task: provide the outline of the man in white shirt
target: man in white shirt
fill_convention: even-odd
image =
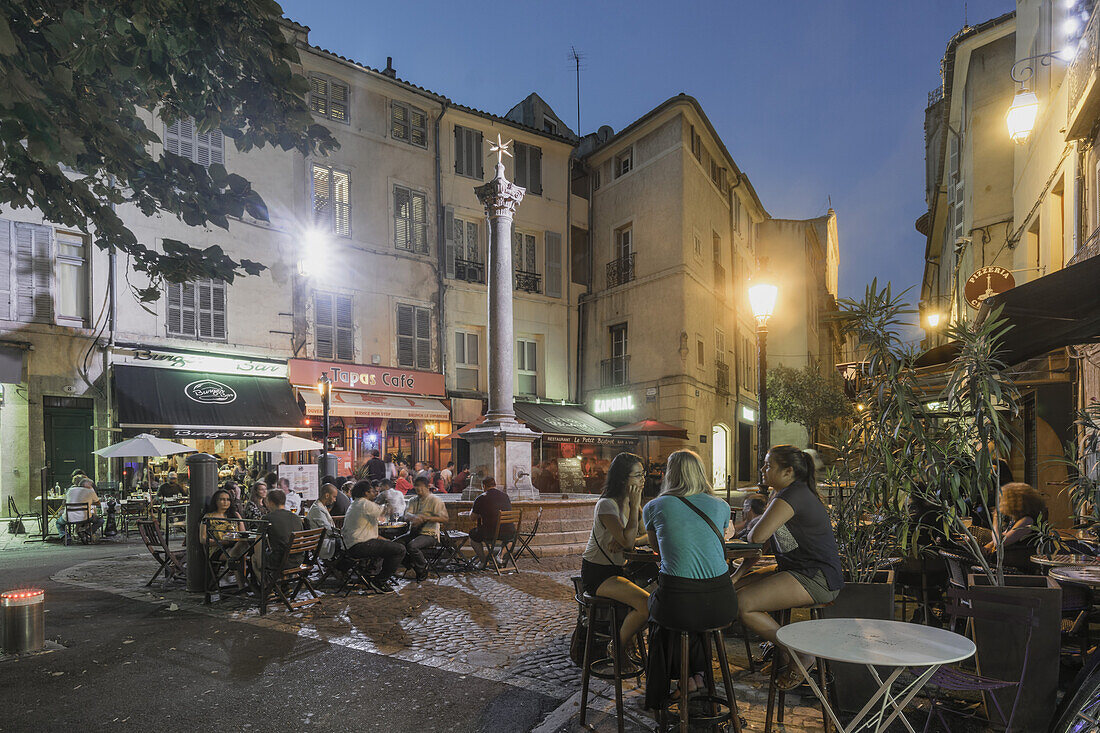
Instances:
[[[295,514],[300,514],[301,504],[302,499],[300,495],[290,487],[290,482],[288,478],[283,477],[278,479],[277,488],[285,493],[286,499],[285,509]]]
[[[312,529],[325,528],[326,533],[319,552],[319,559],[324,560],[331,559],[335,554],[336,547],[335,528],[329,508],[335,503],[337,490],[336,486],[327,483],[321,487],[317,501],[313,503],[308,512],[306,517],[308,528]]]
[[[454,475],[454,461],[449,461],[440,473],[443,483],[445,491],[450,492],[452,489],[452,483]]]
[[[405,518],[410,524],[410,531],[394,540],[406,547],[404,566],[414,569],[418,583],[428,577],[427,562],[422,550],[438,545],[440,533],[440,523],[449,521],[449,515],[442,499],[432,493],[428,479],[418,476],[414,482],[415,497],[408,504]]]
[[[399,491],[393,488],[391,482],[387,479],[383,479],[376,486],[378,494],[374,501],[383,507],[383,516],[386,518],[399,518],[404,515],[406,508],[406,503],[405,496]]]
[[[357,481],[351,491],[352,503],[345,515],[342,531],[342,535],[348,557],[356,560],[378,558],[382,560],[381,570],[367,579],[371,586],[383,592],[393,592],[392,580],[394,573],[406,555],[405,546],[378,536],[378,523],[383,509],[374,502],[378,490],[373,487],[368,479]]]
[[[81,522],[91,518],[92,522],[92,533],[98,531],[103,525],[103,518],[97,515],[95,506],[100,500],[95,490],[93,480],[84,476],[77,476],[73,486],[68,489],[65,498],[65,504],[84,504],[87,509],[68,512],[63,506],[57,518],[56,523],[59,536],[65,544],[69,544],[71,540],[66,531],[66,526],[70,521],[74,523]]]

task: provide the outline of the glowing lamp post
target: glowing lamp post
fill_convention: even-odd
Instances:
[[[327,374],[322,374],[317,384],[317,388],[322,400],[322,425],[323,435],[321,453],[319,464],[322,476],[336,474],[335,465],[335,456],[330,456],[328,450],[330,423],[330,412],[332,383]]]
[[[1021,144],[1027,140],[1034,126],[1039,108],[1039,102],[1037,96],[1027,89],[1018,91],[1006,115],[1006,122],[1010,136],[1016,143]]]
[[[770,445],[770,426],[768,421],[766,376],[767,362],[767,324],[774,311],[779,289],[764,276],[759,276],[748,289],[750,306],[757,323],[758,363],[758,466],[762,468]]]

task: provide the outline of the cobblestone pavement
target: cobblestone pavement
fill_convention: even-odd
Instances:
[[[580,674],[567,658],[569,638],[577,615],[570,576],[576,573],[577,558],[564,558],[520,565],[524,572],[499,577],[492,573],[447,574],[420,584],[406,582],[397,594],[335,596],[331,584],[320,603],[290,614],[280,605],[271,606],[266,617],[260,617],[255,604],[247,599],[227,598],[205,606],[202,597],[177,588],[144,587],[156,567],[146,553],[84,562],[53,575],[55,581],[97,589],[158,605],[169,611],[185,609],[239,622],[258,625],[454,672],[506,683],[565,701],[534,731],[545,733],[584,730],[578,723]],[[736,694],[749,731],[763,731],[767,680],[762,673],[748,674],[741,639],[732,639],[726,644],[734,668]],[[784,723],[777,731],[821,731],[820,708],[808,705],[811,698],[790,694]],[[615,730],[613,687],[595,680],[587,730]],[[627,681],[625,695],[629,731],[654,730],[654,722],[642,711],[642,690],[634,681]]]

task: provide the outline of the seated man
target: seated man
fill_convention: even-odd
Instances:
[[[515,525],[508,524],[497,527],[501,511],[511,510],[512,506],[508,495],[496,487],[495,479],[490,476],[482,480],[483,493],[475,499],[471,512],[478,524],[469,532],[470,542],[476,556],[483,567],[487,563],[491,540],[495,537],[502,540],[509,540],[515,535]]]
[[[97,515],[95,504],[99,502],[99,498],[95,490],[93,481],[84,475],[75,476],[74,485],[68,489],[65,498],[65,504],[85,504],[87,509],[83,511],[74,511],[68,516],[63,506],[56,520],[56,524],[59,536],[65,544],[69,544],[70,538],[66,531],[66,526],[69,520],[75,523],[84,521],[90,518],[92,522],[92,532],[100,531],[104,521],[102,517]]]
[[[743,505],[742,520],[734,523],[734,538],[745,541],[765,511],[767,498],[762,494],[752,494],[745,498]]]
[[[259,573],[263,567],[278,568],[288,568],[300,562],[301,556],[287,556],[293,533],[304,529],[302,519],[286,509],[286,496],[282,490],[274,489],[267,492],[265,500],[268,511],[264,518],[269,524],[264,541],[264,551],[262,555],[258,552],[253,555],[254,570]]]
[[[308,528],[313,529],[326,528],[326,533],[319,554],[319,560],[328,560],[334,557],[336,550],[336,532],[330,509],[334,505],[338,492],[336,486],[330,483],[325,483],[319,491],[318,499],[310,508],[306,518]]]
[[[369,479],[364,479],[355,483],[351,492],[352,503],[345,516],[342,530],[342,534],[347,556],[354,559],[379,558],[383,561],[380,571],[366,580],[372,587],[383,592],[393,592],[394,588],[392,582],[394,572],[405,556],[406,550],[401,544],[379,537],[378,532],[378,522],[383,509],[374,502],[378,490],[372,486]]]
[[[175,497],[184,495],[184,490],[178,481],[178,474],[175,472],[169,472],[167,478],[167,482],[162,484],[159,488],[157,493],[158,497],[165,498]]]
[[[449,516],[443,501],[432,493],[429,478],[419,475],[412,484],[417,495],[409,501],[404,520],[409,522],[410,531],[395,540],[403,544],[407,550],[404,561],[405,566],[414,569],[418,583],[427,578],[427,562],[422,551],[439,543],[440,523],[448,521]]]
[[[286,509],[295,514],[300,514],[301,504],[302,499],[298,493],[291,489],[289,478],[278,478],[277,484],[277,488],[285,493],[286,499]]]
[[[406,508],[406,500],[403,494],[392,487],[392,482],[388,479],[383,479],[377,483],[378,496],[374,500],[383,507],[383,515],[387,518],[399,518],[404,515]]]

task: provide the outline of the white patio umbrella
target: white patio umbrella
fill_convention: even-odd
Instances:
[[[109,458],[126,457],[162,457],[196,450],[186,445],[158,438],[150,434],[140,434],[132,438],[95,451],[96,455]]]
[[[247,446],[245,450],[249,452],[285,453],[290,452],[318,450],[322,448],[322,443],[286,433],[282,433],[271,438]]]

